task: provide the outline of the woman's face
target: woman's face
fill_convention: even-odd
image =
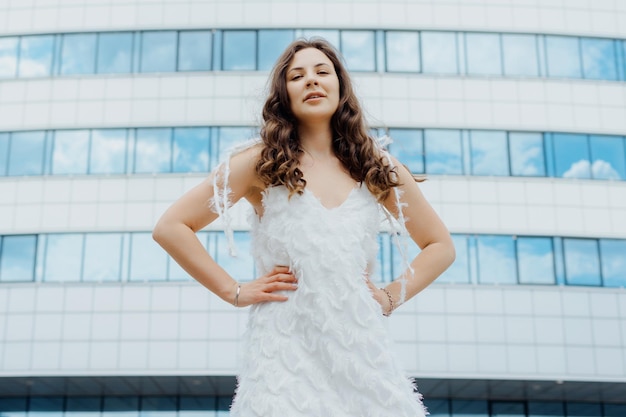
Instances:
[[[339,81],[333,65],[329,58],[321,51],[315,48],[305,48],[296,53],[287,69],[286,76],[287,91],[290,101],[291,111],[299,122],[304,123],[324,121],[329,122],[338,107],[340,91]]]

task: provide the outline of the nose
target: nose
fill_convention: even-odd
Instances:
[[[308,76],[307,74],[306,85],[308,87],[312,86],[316,86],[318,85],[318,81],[316,75],[317,74],[309,74]]]

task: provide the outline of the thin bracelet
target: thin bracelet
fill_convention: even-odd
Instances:
[[[241,287],[241,286],[238,282],[237,284],[237,288],[236,293],[233,304],[236,307],[238,307],[238,301],[240,293]]]
[[[380,288],[381,290],[385,292],[389,301],[390,307],[388,312],[387,313],[383,313],[384,316],[388,317],[391,315],[395,308],[393,299],[390,292],[385,288]]]

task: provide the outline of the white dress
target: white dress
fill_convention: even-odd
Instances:
[[[416,417],[426,414],[413,382],[404,376],[398,366],[390,348],[390,340],[380,306],[372,297],[364,277],[368,268],[374,265],[377,254],[377,238],[380,225],[380,207],[365,186],[355,187],[341,206],[329,209],[310,191],[288,198],[288,189],[278,186],[269,188],[263,194],[264,214],[260,220],[253,214],[252,228],[253,254],[260,275],[268,272],[276,265],[288,265],[298,278],[298,289],[287,293],[289,301],[257,304],[251,308],[244,344],[243,363],[231,412],[232,417]]]

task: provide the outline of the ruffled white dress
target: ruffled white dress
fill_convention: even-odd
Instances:
[[[375,262],[377,254],[377,238],[380,225],[380,207],[364,185],[354,188],[341,206],[329,209],[310,191],[288,198],[288,189],[278,186],[269,188],[263,194],[264,213],[260,220],[253,214],[252,228],[253,252],[259,275],[268,272],[276,265],[288,265],[298,278],[298,290],[287,293],[289,301],[257,304],[251,307],[244,348],[243,363],[231,412],[232,417],[418,417],[426,414],[413,382],[404,376],[393,356],[390,339],[379,304],[373,299],[365,280],[366,272]]]

